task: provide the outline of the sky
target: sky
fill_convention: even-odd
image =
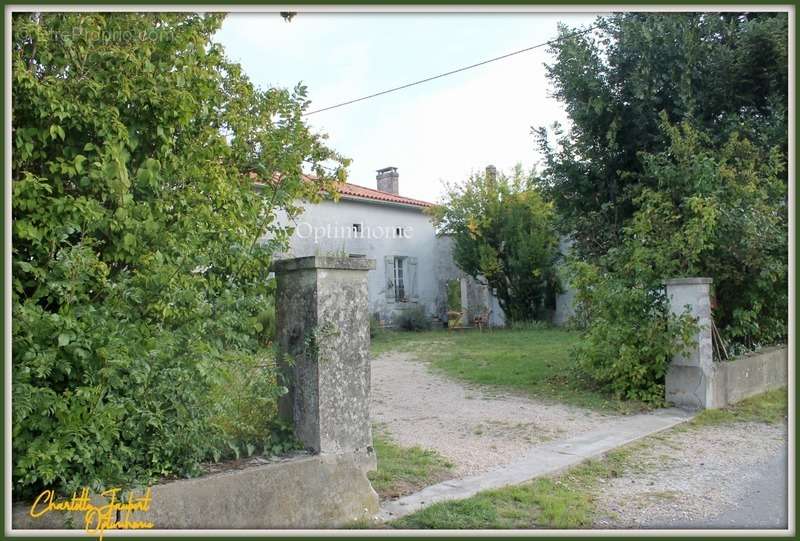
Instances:
[[[545,47],[407,89],[306,117],[314,132],[328,134],[328,145],[351,160],[347,181],[375,189],[375,170],[389,166],[398,167],[400,195],[435,202],[443,195],[443,181],[461,182],[490,163],[507,172],[520,162],[526,169],[538,165],[540,157],[530,128],[568,122],[562,105],[551,97],[552,88],[545,75],[544,63],[552,60]],[[329,106],[535,45],[556,38],[559,21],[575,29],[592,25],[596,13],[516,13],[512,14],[442,13],[299,13],[288,23],[276,13],[231,13],[215,37],[258,87],[294,87],[299,81],[307,86],[312,110]]]

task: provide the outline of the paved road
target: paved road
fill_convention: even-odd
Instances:
[[[755,477],[743,489],[744,496],[734,504],[721,511],[718,515],[708,518],[693,520],[677,519],[673,522],[662,526],[673,528],[709,528],[732,529],[786,529],[788,524],[788,494],[787,477],[788,465],[786,448],[784,447],[766,462],[756,467]]]
[[[758,477],[750,483],[747,490],[748,496],[740,501],[733,507],[724,511],[715,517],[702,522],[697,527],[712,528],[787,528],[788,521],[787,476],[788,466],[786,449],[785,448],[759,468]]]

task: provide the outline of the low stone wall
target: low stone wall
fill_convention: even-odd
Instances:
[[[788,348],[784,346],[765,348],[759,352],[741,356],[731,361],[718,363],[712,383],[715,387],[713,395],[718,398],[716,407],[721,407],[738,402],[751,396],[788,385]]]
[[[756,353],[747,354],[730,361],[715,362],[706,370],[691,366],[674,365],[670,367],[667,382],[667,401],[680,406],[695,409],[722,408],[747,398],[788,384],[788,348],[784,346],[767,348]]]
[[[149,512],[133,512],[129,520],[152,522],[155,529],[266,529],[333,528],[346,526],[356,521],[369,520],[378,513],[378,499],[365,474],[376,465],[374,454],[335,454],[331,455],[305,455],[261,465],[249,466],[192,479],[181,480],[153,486]],[[14,504],[11,526],[15,529],[63,529],[69,526],[66,515],[71,515],[72,528],[84,529],[84,512],[50,512],[38,518],[30,517],[30,505]],[[92,496],[93,505],[106,505],[105,497]]]
[[[788,349],[784,346],[767,348],[756,353],[744,355],[731,361],[718,362],[714,360],[712,331],[713,325],[710,293],[713,280],[702,277],[686,277],[666,280],[665,285],[671,312],[678,317],[687,311],[696,321],[698,328],[693,345],[684,353],[672,358],[665,377],[665,397],[668,402],[680,407],[691,409],[721,408],[751,396],[788,384]]]
[[[240,467],[194,479],[181,480],[153,486],[149,494],[151,501],[146,510],[131,512],[107,507],[121,517],[108,515],[106,522],[151,522],[157,529],[255,529],[334,528],[373,518],[378,511],[378,498],[367,477],[367,472],[376,468],[369,414],[370,370],[369,354],[368,271],[375,269],[375,261],[361,258],[312,257],[279,260],[272,266],[277,278],[276,301],[276,329],[279,365],[286,379],[289,392],[280,399],[279,412],[294,428],[294,435],[304,448],[315,453],[272,461],[253,459]],[[62,529],[70,523],[77,528],[84,528],[86,514],[80,511],[62,512],[50,511],[40,517],[29,516],[30,505],[14,505],[12,527],[20,529]],[[108,505],[109,501],[94,494],[91,501],[94,507]],[[115,497],[119,504],[127,501],[125,495]]]

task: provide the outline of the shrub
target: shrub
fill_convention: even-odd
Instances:
[[[258,314],[256,328],[258,338],[262,345],[268,347],[274,342],[276,335],[276,315],[273,297],[270,297]]]
[[[556,286],[555,266],[558,240],[555,230],[552,204],[545,201],[537,189],[533,173],[526,175],[518,165],[511,176],[490,172],[473,175],[463,185],[448,185],[444,203],[431,210],[435,223],[442,233],[453,235],[453,260],[465,273],[486,283],[494,291],[507,320],[536,319],[542,315],[542,308],[551,304]]]
[[[462,312],[461,286],[461,280],[449,280],[447,283],[447,311]]]
[[[231,458],[237,459],[257,453],[269,454],[282,452],[296,446],[294,440],[277,419],[277,404],[279,397],[286,393],[286,388],[279,384],[273,355],[262,356],[242,355],[229,357],[221,366],[210,392],[212,412],[208,437],[214,440],[211,453],[215,461]]]
[[[632,200],[636,208],[618,244],[593,263],[572,263],[580,308],[576,321],[586,322],[585,343],[576,353],[580,365],[601,385],[624,397],[655,401],[669,360],[681,348],[689,328],[687,319],[670,316],[661,281],[670,277],[705,276],[713,278],[717,304],[712,314],[723,339],[733,346],[728,351],[738,351],[786,339],[788,309],[785,187],[780,177],[784,160],[777,148],[767,152],[734,135],[718,149],[711,145],[708,137],[688,124],[672,125],[662,116],[662,127],[670,140],[670,148],[661,154],[642,154],[645,175],[661,189],[643,188]]]
[[[781,177],[784,170],[784,157],[778,148],[766,151],[734,134],[717,149],[706,135],[686,123],[675,126],[662,117],[662,128],[669,138],[670,146],[665,152],[652,155],[643,154],[644,172],[650,183],[658,183],[660,189],[644,189],[634,198],[636,212],[625,228],[622,242],[605,258],[605,265],[621,276],[634,277],[643,283],[656,284],[665,278],[687,276],[707,276],[712,278],[717,304],[713,314],[717,326],[726,341],[748,348],[780,342],[787,337],[788,299],[788,263],[786,187]]]
[[[395,317],[395,325],[402,330],[411,331],[419,331],[428,330],[432,327],[432,322],[425,312],[424,308],[417,306],[401,312]]]
[[[305,88],[259,90],[212,40],[223,19],[220,15],[180,13],[15,13],[12,26],[13,150],[11,168],[13,226],[12,239],[12,473],[15,498],[24,498],[49,487],[68,494],[80,487],[124,486],[168,475],[194,475],[202,461],[223,453],[229,441],[238,447],[262,444],[264,425],[280,389],[268,363],[269,315],[260,314],[271,298],[269,267],[272,254],[284,247],[288,232],[273,220],[279,210],[296,216],[299,198],[315,200],[332,190],[331,177],[317,164],[339,159],[302,121],[307,102]],[[277,181],[254,191],[252,174]],[[306,182],[300,176],[307,162],[320,182]],[[157,33],[158,40],[115,39]]]
[[[580,343],[573,351],[578,367],[600,388],[621,399],[638,400],[660,405],[664,402],[664,377],[672,357],[686,350],[693,342],[696,332],[696,326],[692,317],[687,314],[678,317],[670,313],[665,293],[662,289],[627,283],[587,263],[572,262],[575,278],[579,315],[590,322]]]

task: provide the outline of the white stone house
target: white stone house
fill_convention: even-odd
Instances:
[[[376,259],[376,269],[368,274],[370,312],[390,326],[399,312],[421,306],[428,316],[444,326],[447,320],[447,287],[450,280],[460,280],[462,309],[465,313],[465,322],[470,322],[478,315],[488,315],[490,325],[499,326],[504,324],[504,317],[497,301],[487,287],[467,276],[456,267],[452,258],[452,241],[448,236],[438,236],[427,212],[432,203],[399,195],[399,175],[395,167],[378,170],[377,190],[349,183],[339,183],[340,200],[327,200],[314,204],[305,204],[302,214],[294,220],[289,252],[282,257],[300,257],[314,255],[331,255]]]

